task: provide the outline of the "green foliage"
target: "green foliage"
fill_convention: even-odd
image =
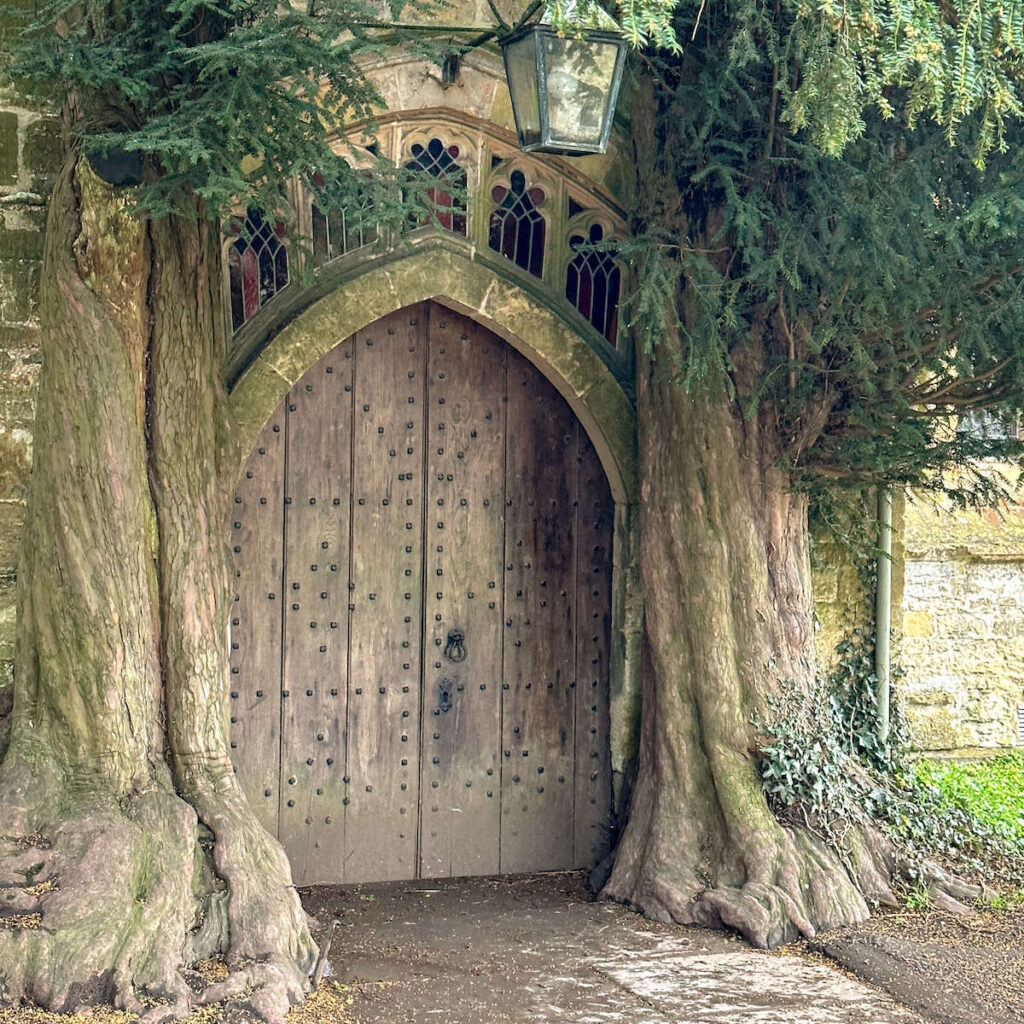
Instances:
[[[919,785],[935,788],[948,805],[962,808],[986,824],[997,834],[1009,841],[1024,844],[1024,753],[1013,753],[978,762],[966,763],[941,762],[923,759],[914,765],[915,780]]]
[[[798,3],[706,5],[687,0],[677,6],[676,34],[688,41],[681,55],[650,54],[647,67],[655,108],[651,144],[638,147],[640,193],[634,216],[635,232],[625,251],[638,279],[626,313],[637,334],[685,387],[713,387],[729,397],[748,422],[762,409],[765,438],[798,485],[887,483],[948,489],[961,501],[990,501],[996,494],[981,476],[951,486],[938,469],[984,457],[1016,459],[1023,449],[1012,439],[971,435],[950,429],[950,417],[989,406],[1015,416],[1024,406],[1024,303],[1020,255],[1024,238],[1024,131],[994,90],[992,75],[965,73],[962,60],[990,58],[946,52],[930,71],[903,58],[883,59],[886,45],[900,53],[907,31],[923,39],[927,6],[940,35],[943,15],[932,5],[915,5],[898,24],[876,16],[879,37],[851,23],[842,39],[835,35],[831,5],[818,6],[820,25],[812,29],[809,9]],[[950,124],[924,116],[932,101],[947,113],[961,72],[992,102],[956,100],[956,146],[950,146]],[[997,109],[1006,152],[991,149],[984,169],[975,162]],[[864,70],[868,62],[882,74],[908,75],[904,88],[883,87]],[[871,94],[908,117],[888,119],[865,99]],[[999,74],[1018,75],[1018,59],[1003,47]],[[942,66],[949,82],[924,86]],[[855,66],[865,84],[850,85]]]
[[[826,152],[837,153],[864,128],[855,114],[859,106],[873,105],[884,117],[902,112],[911,125],[930,117],[952,142],[969,119],[976,123],[972,150],[980,162],[992,148],[1005,149],[1008,144],[1008,120],[1020,119],[1024,112],[1021,89],[1024,46],[1024,5],[1018,0],[954,0],[940,4],[900,0],[852,0],[816,2],[797,0],[798,17],[789,44],[801,52],[803,69],[800,81],[787,95],[786,115],[795,127],[808,127],[816,144]]]
[[[1024,887],[1014,887],[1010,886],[996,892],[984,899],[984,905],[993,910],[1002,910],[1013,909],[1024,905]]]
[[[330,205],[373,208],[375,218],[397,229],[407,222],[411,208],[422,220],[431,207],[419,178],[381,160],[359,173],[328,142],[347,125],[362,121],[372,127],[372,110],[382,100],[365,77],[359,62],[381,51],[371,32],[359,26],[380,17],[380,8],[363,0],[319,0],[303,5],[278,4],[275,0],[128,0],[114,5],[48,0],[30,15],[22,12],[23,34],[13,48],[5,70],[27,94],[61,105],[73,98],[72,130],[89,155],[118,149],[142,155],[146,178],[136,197],[139,209],[154,218],[173,212],[223,218],[240,205],[255,206],[271,218],[287,220],[289,183],[297,177]],[[395,0],[390,13],[397,16],[403,0]]]
[[[907,886],[903,894],[904,904],[907,909],[914,911],[926,911],[932,907],[932,897],[930,891],[922,882],[918,881]]]
[[[912,883],[926,859],[939,860],[968,875],[1007,882],[1024,882],[1024,833],[1020,784],[1024,761],[1019,756],[974,767],[978,781],[967,787],[957,766],[946,766],[951,778],[937,785],[934,773],[945,769],[912,762],[893,687],[890,741],[884,745],[878,741],[873,651],[867,638],[860,635],[839,647],[839,665],[831,677],[821,680],[811,694],[804,694],[791,687],[768,701],[767,713],[754,719],[760,735],[759,766],[763,788],[772,809],[780,818],[812,827],[842,852],[844,833],[851,823],[871,822],[882,828],[908,859]]]

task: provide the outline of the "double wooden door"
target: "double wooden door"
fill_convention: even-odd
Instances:
[[[606,850],[611,797],[608,716],[612,500],[595,451],[567,404],[528,361],[477,323],[429,302],[394,313],[340,344],[306,373],[267,424],[238,484],[231,518],[236,581],[231,636],[232,757],[250,803],[290,854],[296,883],[347,882],[562,869],[593,864]]]

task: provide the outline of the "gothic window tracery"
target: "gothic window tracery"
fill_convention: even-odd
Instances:
[[[350,211],[343,208],[330,208],[323,212],[314,201],[311,205],[312,249],[314,263],[318,265],[328,262],[369,243],[373,240],[374,232],[365,211],[358,210]]]
[[[621,284],[621,272],[611,252],[590,247],[605,240],[605,230],[599,223],[591,224],[586,236],[578,231],[569,236],[569,247],[574,255],[567,268],[564,294],[569,303],[575,307],[610,344],[616,345],[618,304]]]
[[[405,169],[426,172],[438,180],[440,185],[427,189],[427,197],[435,207],[434,214],[441,228],[461,236],[467,236],[467,222],[465,194],[467,183],[467,171],[459,164],[460,148],[456,144],[447,145],[435,135],[426,144],[415,142],[410,149],[412,158],[405,163]]]
[[[232,327],[235,332],[264,305],[289,283],[288,250],[283,240],[284,225],[281,221],[271,226],[256,209],[249,208],[243,223],[233,225],[233,233],[240,235],[229,247],[227,256]]]
[[[540,210],[547,198],[544,190],[540,186],[527,187],[526,175],[520,170],[513,170],[508,185],[495,184],[490,193],[495,206],[490,216],[488,237],[489,247],[512,261],[535,277],[543,278],[546,226],[546,221]]]
[[[617,345],[618,322],[617,309],[624,280],[613,253],[593,245],[616,238],[624,227],[621,213],[600,186],[572,167],[524,154],[485,129],[426,118],[380,124],[369,147],[363,134],[337,142],[352,167],[373,173],[373,158],[380,157],[405,170],[429,175],[425,196],[435,208],[429,217],[419,212],[408,222],[411,228],[433,227],[466,239],[474,251],[507,265],[510,276],[538,282],[554,305],[570,304],[593,329],[592,343],[622,374],[629,374],[629,350]],[[392,248],[406,231],[379,227],[373,210],[356,203],[329,209],[320,194],[296,181],[290,198],[297,215],[287,226],[300,244],[287,248],[283,225],[267,224],[252,211],[233,231],[234,237],[225,243],[225,281],[230,298],[225,314],[236,334],[296,276],[295,260],[318,273],[333,261],[346,256],[345,267]],[[425,243],[429,232],[415,231],[408,240],[413,246]]]

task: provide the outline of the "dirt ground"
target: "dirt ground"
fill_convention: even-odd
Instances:
[[[366,1024],[537,1024],[557,1021],[566,1024],[907,1024],[923,1024],[924,1019],[824,961],[760,953],[725,933],[662,926],[643,919],[618,905],[591,902],[579,874],[546,875],[302,890],[304,904],[322,927],[340,921],[330,956],[353,1022]]]

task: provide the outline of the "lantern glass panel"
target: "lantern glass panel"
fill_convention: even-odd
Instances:
[[[570,148],[603,147],[607,140],[607,132],[617,90],[616,71],[622,44],[617,40],[578,39],[545,33],[541,38],[545,76],[548,129],[546,143],[555,146],[564,145]]]
[[[541,126],[540,103],[537,76],[537,38],[535,33],[529,32],[504,47],[506,73],[521,145],[524,149],[537,147],[541,141]]]

